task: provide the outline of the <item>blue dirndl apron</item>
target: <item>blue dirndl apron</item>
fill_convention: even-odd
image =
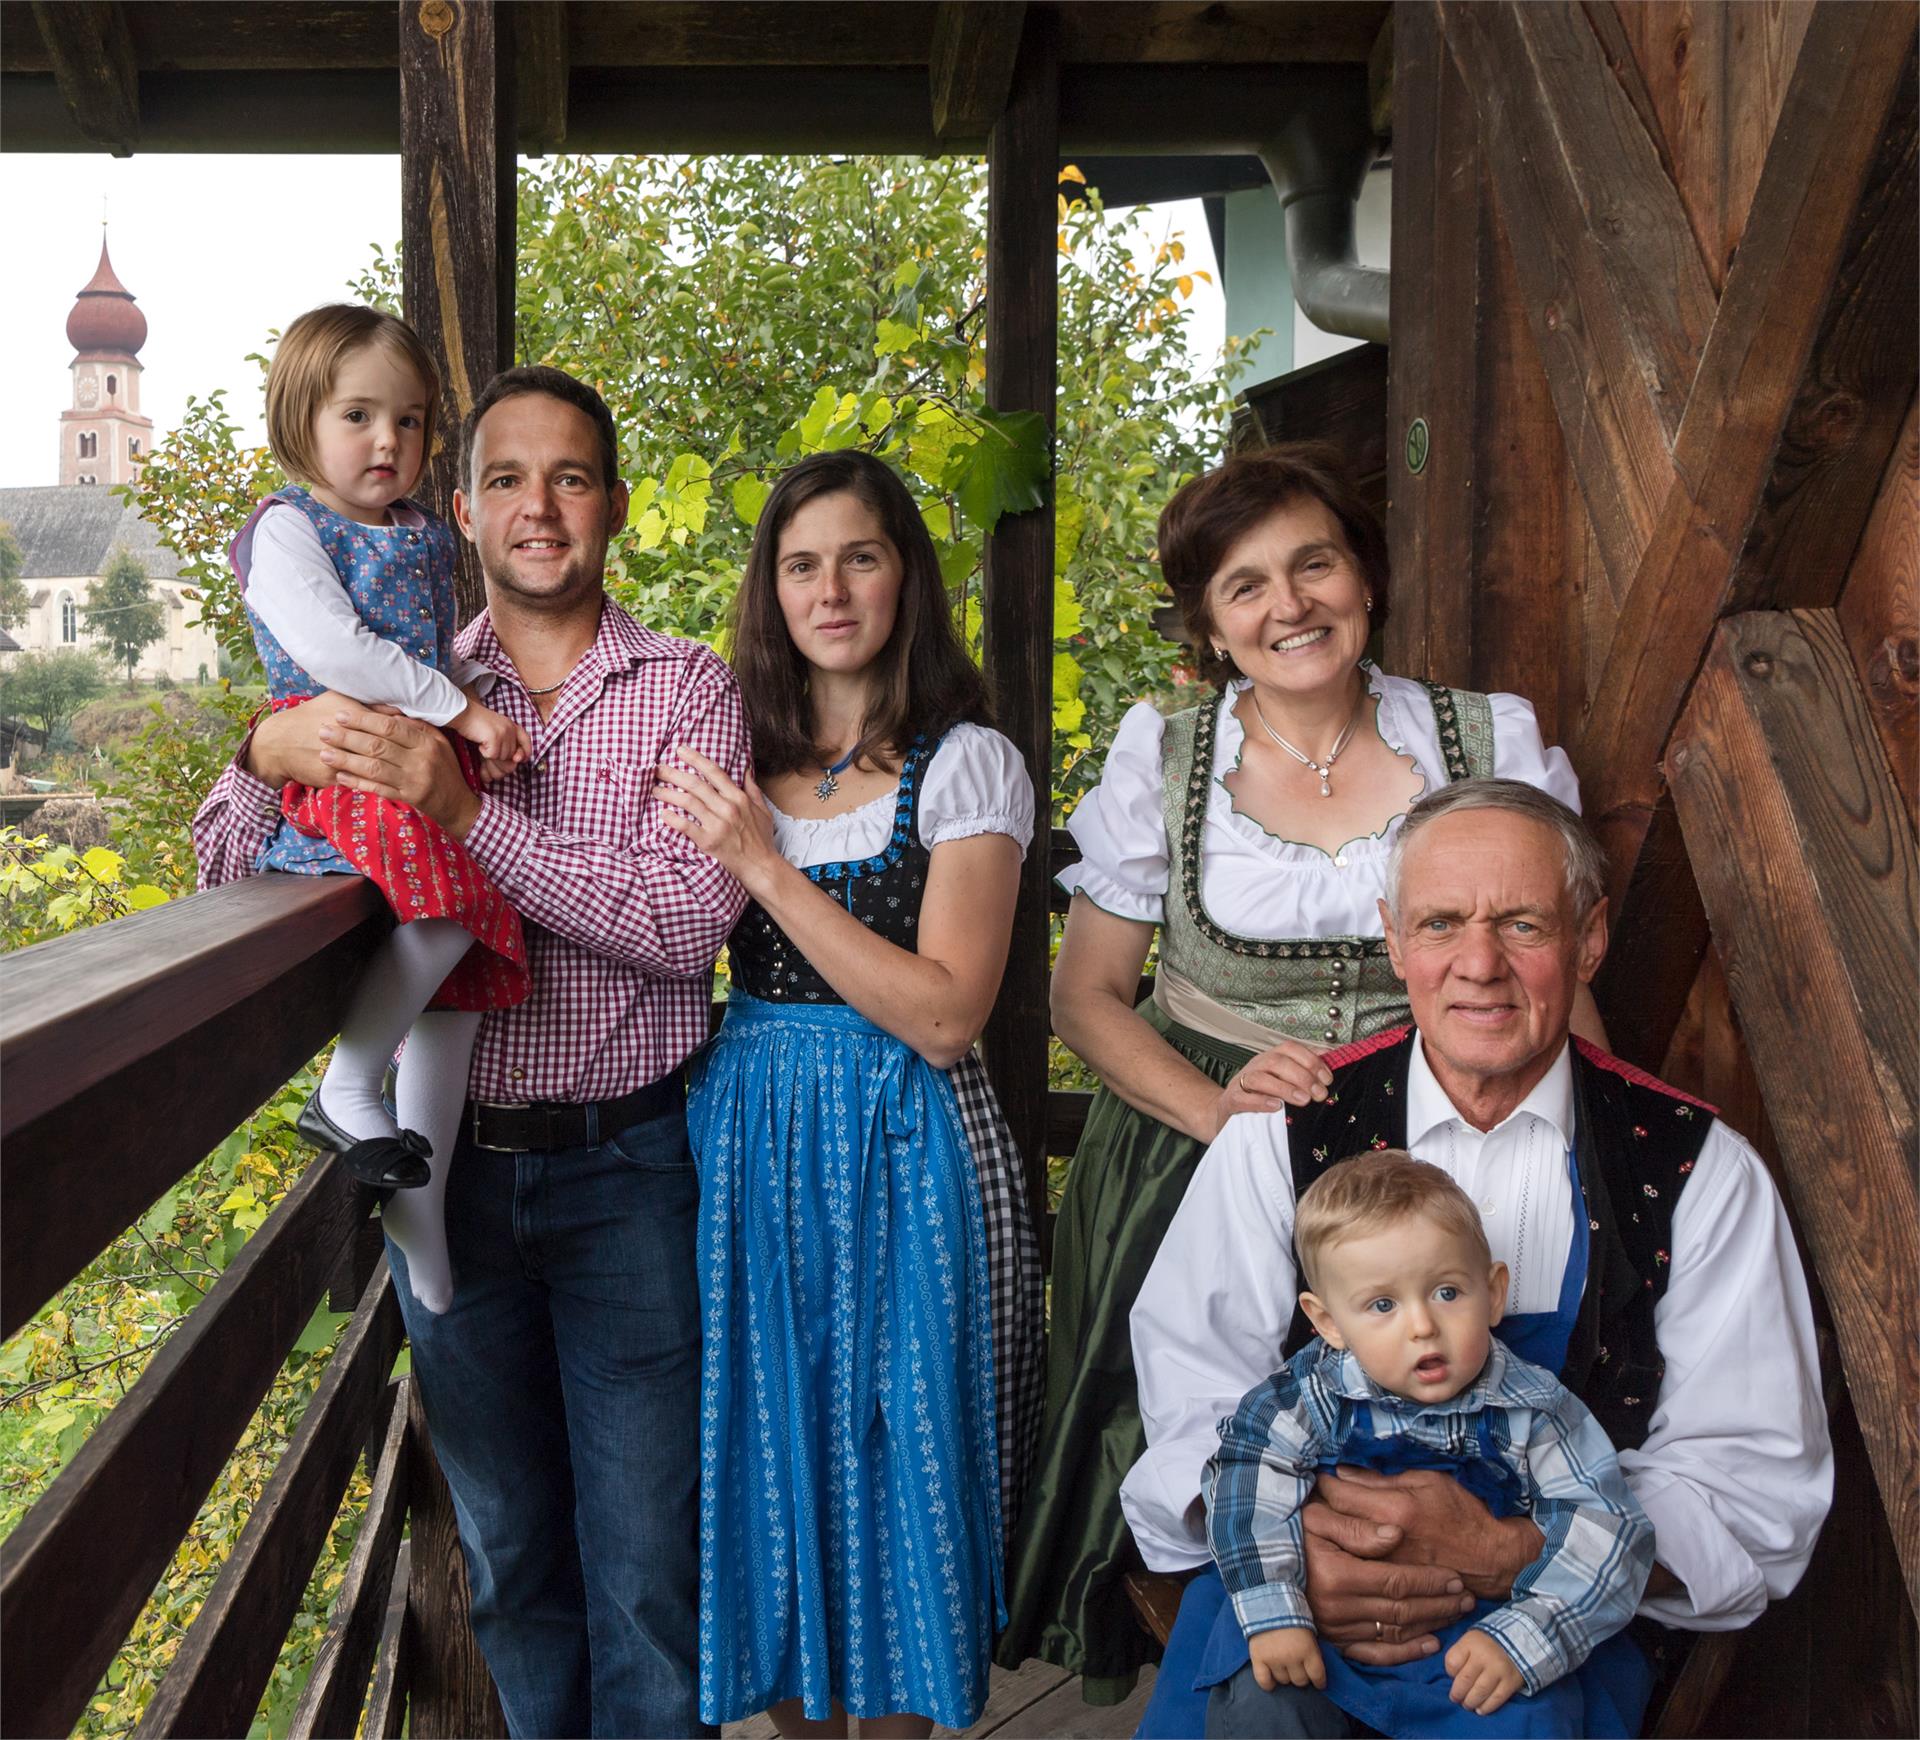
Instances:
[[[1355,1720],[1388,1736],[1562,1737],[1620,1740],[1639,1734],[1653,1685],[1652,1667],[1625,1631],[1601,1642],[1577,1671],[1532,1694],[1518,1693],[1491,1716],[1475,1714],[1452,1702],[1444,1656],[1465,1631],[1501,1604],[1482,1601],[1473,1613],[1437,1633],[1439,1647],[1432,1655],[1387,1669],[1354,1663],[1323,1643],[1328,1698]],[[1187,1585],[1136,1740],[1198,1740],[1204,1735],[1208,1692],[1249,1664],[1249,1650],[1217,1567],[1210,1564]],[[1455,1476],[1498,1517],[1521,1511],[1522,1482],[1497,1456],[1484,1417],[1476,1422],[1483,1456],[1460,1463],[1401,1436],[1376,1438],[1364,1404],[1344,1445],[1322,1467],[1361,1466],[1387,1475],[1415,1468],[1438,1468]],[[1562,1371],[1585,1286],[1589,1260],[1589,1225],[1574,1153],[1567,1158],[1574,1205],[1574,1230],[1558,1303],[1552,1311],[1508,1315],[1494,1330],[1511,1353],[1551,1372]]]

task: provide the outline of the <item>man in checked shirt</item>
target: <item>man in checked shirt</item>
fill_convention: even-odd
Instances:
[[[699,1328],[694,1265],[697,1182],[686,1139],[680,1066],[706,1036],[712,965],[745,900],[739,886],[660,818],[654,771],[676,744],[694,744],[740,780],[748,767],[748,737],[733,675],[710,650],[648,630],[604,595],[605,549],[628,514],[612,416],[596,392],[558,370],[530,366],[502,373],[480,394],[465,424],[457,523],[478,549],[489,604],[456,645],[495,674],[488,702],[527,730],[530,760],[482,794],[470,791],[440,730],[330,694],[262,720],[201,807],[194,830],[203,887],[249,875],[278,816],[282,783],[346,784],[405,801],[461,839],[523,917],[533,985],[525,1003],[487,1013],[473,1055],[463,1136],[447,1174],[446,1215],[456,1294],[444,1316],[419,1307],[389,1246],[434,1445],[453,1492],[472,1587],[474,1624],[514,1735],[698,1735],[696,1639]]]

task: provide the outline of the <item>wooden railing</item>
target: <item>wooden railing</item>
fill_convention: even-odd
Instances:
[[[361,1455],[373,1482],[368,1509],[292,1729],[295,1736],[354,1735],[364,1710],[366,1734],[473,1735],[503,1732],[498,1707],[466,1621],[466,1584],[450,1507],[411,1380],[391,1381],[404,1330],[370,1204],[328,1153],[313,1162],[0,1548],[0,1735],[71,1731],[322,1297],[352,1315],[293,1437],[141,1721],[141,1736],[246,1733]],[[389,925],[376,893],[360,879],[262,876],[21,951],[0,961],[0,1332],[11,1336],[148,1207],[281,1087],[334,1034],[357,974]],[[1091,1094],[1049,1095],[1048,1153],[1072,1153]],[[1055,832],[1054,867],[1073,860],[1071,839]]]
[[[365,1707],[367,1734],[399,1734],[411,1698],[415,1735],[501,1732],[496,1706],[465,1626],[465,1591],[449,1507],[409,1380],[390,1381],[404,1332],[368,1202],[327,1154],[311,1165],[0,1548],[0,1732],[34,1736],[70,1732],[324,1293],[352,1315],[298,1427],[141,1721],[141,1735],[246,1733],[361,1454],[369,1459],[372,1499],[292,1729],[298,1735],[353,1735]],[[358,970],[387,927],[376,895],[359,880],[263,877],[22,951],[0,964],[0,1331],[11,1334],[307,1061],[334,1031]],[[430,1546],[433,1576],[408,1578]]]

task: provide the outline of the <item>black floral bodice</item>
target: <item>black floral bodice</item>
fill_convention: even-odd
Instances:
[[[917,952],[917,928],[931,854],[918,838],[918,808],[925,772],[937,747],[916,736],[903,759],[890,837],[882,852],[870,857],[809,867],[803,873],[875,933],[908,952]],[[843,1002],[763,907],[750,900],[728,941],[733,982],[748,995],[770,1002],[838,1003]]]

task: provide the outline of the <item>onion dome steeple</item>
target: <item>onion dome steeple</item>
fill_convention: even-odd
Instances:
[[[132,294],[120,283],[110,261],[105,235],[96,273],[80,291],[65,326],[68,339],[78,353],[109,352],[135,357],[147,338],[147,323]]]

